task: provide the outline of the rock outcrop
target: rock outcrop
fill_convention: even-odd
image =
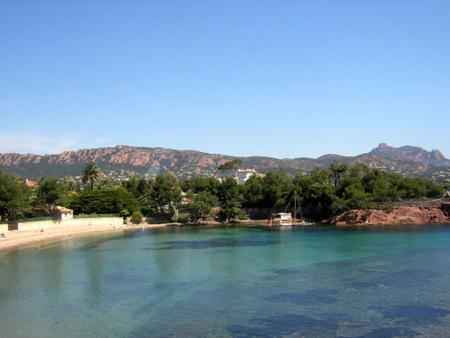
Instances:
[[[367,210],[353,210],[345,212],[339,215],[332,220],[332,223],[338,226],[350,226],[373,225],[407,225],[430,224],[450,224],[450,219],[449,214],[440,208],[426,207],[409,206],[405,207],[402,207],[387,211],[375,209]]]
[[[379,146],[371,151],[370,154],[380,156],[386,158],[397,159],[401,159],[414,162],[423,164],[429,166],[445,166],[449,164],[449,162],[439,150],[428,151],[424,149],[419,147],[407,146],[400,147],[398,148],[392,147],[382,142]]]

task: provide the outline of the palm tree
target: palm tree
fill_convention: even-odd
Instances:
[[[82,180],[84,184],[88,182],[90,183],[90,188],[91,192],[93,190],[94,182],[99,180],[101,175],[101,171],[99,167],[94,163],[90,161],[85,167],[82,172]]]

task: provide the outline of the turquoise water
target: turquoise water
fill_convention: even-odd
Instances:
[[[0,256],[0,336],[5,337],[266,337],[276,336],[299,337],[450,337],[450,227],[430,227],[411,230],[342,230],[326,228],[286,231],[268,231],[263,229],[223,228],[172,228],[98,236],[55,243],[44,248],[15,251]]]

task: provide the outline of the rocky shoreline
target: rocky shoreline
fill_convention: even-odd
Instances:
[[[435,207],[411,206],[405,206],[389,210],[372,209],[368,210],[352,210],[344,212],[331,220],[331,224],[341,227],[350,226],[377,225],[408,225],[431,224],[450,224],[450,213],[443,208]]]

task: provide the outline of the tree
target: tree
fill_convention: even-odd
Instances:
[[[221,184],[220,181],[213,177],[203,177],[199,176],[201,177],[196,177],[183,181],[182,184],[183,189],[186,193],[190,191],[196,194],[200,192],[208,192],[212,194],[217,196]]]
[[[35,209],[41,212],[48,213],[53,209],[56,205],[63,204],[63,200],[65,196],[66,189],[65,184],[61,182],[55,177],[47,177],[41,179],[38,184],[36,199],[35,204]]]
[[[75,181],[72,177],[64,177],[63,181],[64,187],[65,185],[65,190],[68,192],[72,192],[79,191],[79,187],[77,187],[77,185]]]
[[[141,207],[141,211],[145,214],[148,214],[152,212],[152,206],[154,205],[153,198],[152,194],[154,185],[154,180],[148,180],[144,178],[132,178],[129,180],[122,182],[122,186],[134,196],[138,201]]]
[[[176,206],[181,200],[181,189],[178,181],[174,175],[170,174],[165,174],[160,176],[156,177],[151,193],[150,208],[153,213],[160,215],[171,215],[175,214],[176,210]]]
[[[218,198],[207,191],[203,191],[195,195],[192,200],[187,207],[187,211],[189,212],[190,218],[192,222],[196,222],[206,219],[208,215],[210,215],[212,208],[218,203]]]
[[[150,190],[151,190],[151,182],[147,180],[144,178],[138,178],[134,177],[130,179],[122,182],[122,186],[131,193],[134,197],[138,199],[144,195]]]
[[[237,159],[233,160],[231,160],[224,163],[218,167],[218,170],[235,170],[239,168],[242,162],[241,160]]]
[[[139,205],[136,199],[126,190],[120,187],[114,187],[108,189],[89,191],[91,190],[84,190],[79,194],[71,197],[69,204],[69,207],[77,214],[120,214],[123,216],[125,214],[125,210],[130,214],[139,209]]]
[[[236,180],[230,178],[226,178],[222,183],[219,190],[219,199],[221,203],[220,215],[222,219],[228,222],[234,219],[244,217],[244,214],[241,208],[241,200],[239,192],[239,188]]]
[[[328,179],[328,172],[320,169],[315,169],[309,174],[299,174],[294,177],[293,182],[293,190],[296,191],[301,205],[304,210],[306,209],[311,217],[319,219],[323,219],[329,217],[333,211],[332,207],[335,200],[336,199],[334,185],[331,184]]]
[[[245,217],[245,215],[242,209],[241,210],[241,205],[239,201],[235,200],[226,200],[222,205],[219,214],[223,221],[229,222],[236,219],[241,219]]]
[[[367,179],[372,171],[367,165],[361,164],[357,164],[349,168],[348,172],[341,178],[341,182],[336,190],[336,194],[338,198],[334,203],[334,209],[337,211],[351,209],[368,209],[374,207],[374,203],[372,197],[368,191]]]
[[[265,206],[264,185],[264,180],[256,175],[253,175],[243,184],[241,189],[244,202],[242,203],[247,207],[261,207]]]
[[[123,218],[123,224],[127,224],[127,218],[130,214],[129,210],[125,209],[123,209],[119,212],[119,216]]]
[[[334,207],[341,208],[345,210],[350,209],[369,209],[374,207],[375,205],[372,200],[370,195],[365,191],[363,186],[360,181],[355,180],[349,177],[343,184],[344,186],[342,190],[342,196],[341,200],[336,202]]]
[[[90,161],[84,168],[82,172],[82,181],[85,185],[88,181],[90,185],[90,190],[92,191],[94,186],[94,182],[98,182],[101,176],[101,171],[99,167],[94,163]]]
[[[31,193],[30,189],[15,176],[7,173],[0,172],[0,215],[2,220],[5,219],[9,221],[15,221],[30,209],[30,202],[29,200]]]
[[[292,179],[286,174],[282,172],[278,172],[274,173],[269,173],[264,177],[263,182],[263,190],[264,200],[267,207],[272,207],[278,208],[285,207],[289,201],[290,196],[292,191]]]
[[[137,210],[138,211],[133,212],[133,214],[131,216],[131,222],[134,224],[140,224],[142,222],[143,218],[143,216],[141,212]]]
[[[348,168],[349,167],[345,164],[335,162],[331,164],[329,168],[332,178],[335,188],[336,190],[340,183],[342,176],[347,172]]]
[[[231,200],[239,200],[239,188],[237,183],[235,179],[231,178],[227,178],[222,181],[222,182],[219,188],[218,196],[220,201],[223,202]]]

